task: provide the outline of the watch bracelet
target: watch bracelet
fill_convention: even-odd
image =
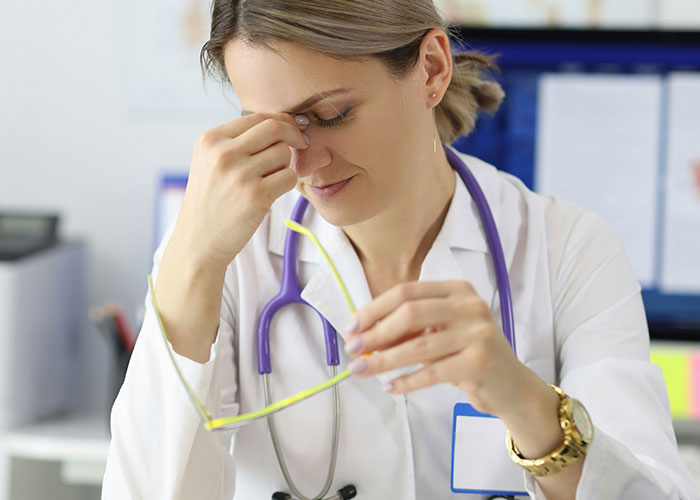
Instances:
[[[533,476],[545,476],[554,474],[577,461],[586,454],[582,452],[568,444],[566,438],[567,434],[577,434],[579,439],[586,448],[590,443],[583,441],[582,437],[576,427],[572,425],[572,417],[567,411],[567,405],[563,404],[569,397],[558,387],[548,383],[560,398],[560,402],[557,413],[564,438],[564,442],[554,450],[543,457],[532,459],[524,458],[511,436],[510,431],[506,429],[506,448],[512,460],[525,469]]]

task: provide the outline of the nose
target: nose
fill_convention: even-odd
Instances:
[[[327,166],[331,163],[332,158],[330,152],[321,145],[316,143],[311,138],[311,143],[308,148],[303,150],[292,148],[292,154],[290,168],[296,172],[299,178],[307,177],[317,170]]]

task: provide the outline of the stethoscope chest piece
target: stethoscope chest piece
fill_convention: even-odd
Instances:
[[[348,500],[356,497],[357,491],[354,485],[350,484],[338,490],[337,494],[332,496],[323,500]],[[288,493],[277,491],[272,496],[272,500],[293,500],[293,496]]]

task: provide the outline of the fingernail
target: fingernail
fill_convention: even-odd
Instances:
[[[359,359],[352,362],[348,367],[350,374],[354,375],[362,373],[368,369],[368,362],[364,359]]]
[[[310,123],[309,119],[306,115],[302,114],[298,114],[293,117],[298,125],[303,126],[307,125]]]
[[[302,134],[308,146],[310,143],[310,139],[308,135],[306,133],[302,132]]]
[[[356,316],[352,316],[346,325],[344,331],[346,333],[351,333],[356,332],[359,326],[359,322]]]
[[[393,393],[395,389],[395,385],[393,382],[389,382],[391,383],[388,383],[383,386],[383,391],[384,391],[388,393]]]
[[[360,336],[346,343],[344,348],[346,353],[351,354],[355,352],[359,351],[362,346],[363,342],[362,338]]]

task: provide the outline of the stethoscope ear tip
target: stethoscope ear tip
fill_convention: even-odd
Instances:
[[[292,500],[292,496],[290,494],[278,491],[272,494],[272,500]]]

